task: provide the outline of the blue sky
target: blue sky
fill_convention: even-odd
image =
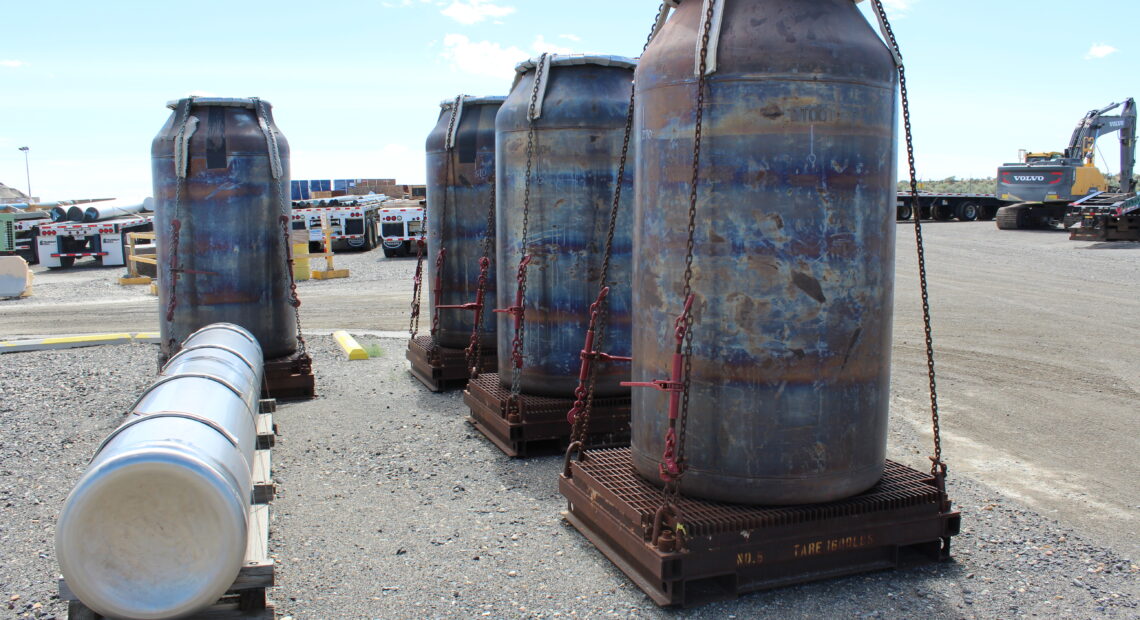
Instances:
[[[321,3],[287,1],[254,3],[208,0],[191,3],[127,0],[97,2],[68,0],[60,2],[5,2],[0,11],[7,28],[0,40],[0,182],[25,190],[24,156],[16,148],[30,146],[32,193],[45,199],[98,196],[134,197],[150,194],[149,145],[169,113],[164,103],[191,93],[225,96],[259,96],[274,103],[277,122],[292,146],[292,178],[394,178],[415,184],[424,180],[423,143],[437,116],[439,101],[457,94],[506,95],[516,62],[544,51],[637,55],[660,0],[327,0]],[[924,178],[991,176],[999,163],[1014,160],[1018,149],[1058,150],[1065,146],[1075,124],[1087,110],[1139,94],[1140,44],[1136,40],[1140,3],[1130,0],[1106,0],[1093,4],[1063,0],[887,0],[905,57],[911,89],[919,175]],[[1118,141],[1110,136],[1099,141],[1109,171],[1117,172]]]

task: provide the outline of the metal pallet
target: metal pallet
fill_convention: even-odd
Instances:
[[[411,373],[431,391],[436,392],[462,388],[466,385],[469,375],[465,349],[437,346],[429,335],[421,335],[409,340],[406,356],[411,366]],[[479,372],[496,370],[497,358],[494,349],[483,351]]]
[[[508,413],[509,390],[501,386],[498,373],[485,373],[470,381],[464,395],[464,402],[472,410],[468,421],[506,454],[512,457],[523,457],[538,453],[553,453],[566,450],[572,430],[566,416],[574,404],[575,400],[520,394],[518,414]],[[628,446],[630,439],[630,418],[631,398],[625,397],[595,399],[590,417],[588,445],[596,447]]]
[[[315,397],[315,380],[312,370],[312,361],[308,354],[302,354],[298,352],[286,357],[273,360],[268,360],[264,363],[263,398],[286,399],[307,399]]]
[[[850,498],[822,504],[773,507],[738,505],[682,497],[678,504],[686,536],[683,550],[662,551],[650,545],[654,516],[664,501],[661,489],[645,481],[633,468],[630,448],[588,451],[584,460],[571,462],[570,475],[560,477],[559,489],[569,502],[564,516],[660,606],[686,606],[733,598],[749,592],[898,566],[902,552],[936,561],[950,557],[950,538],[959,533],[960,517],[930,475],[888,460],[883,478],[872,489]]]

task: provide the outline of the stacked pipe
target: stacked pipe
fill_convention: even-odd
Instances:
[[[212,604],[231,586],[241,567],[246,547],[251,486],[251,468],[256,441],[256,420],[262,376],[262,350],[250,332],[233,324],[217,323],[191,334],[182,344],[182,350],[168,361],[156,381],[139,397],[123,423],[104,440],[65,503],[57,525],[56,552],[67,585],[85,605],[103,616],[150,619],[183,616]]]

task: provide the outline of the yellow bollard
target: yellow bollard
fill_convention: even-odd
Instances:
[[[294,259],[293,265],[294,281],[302,281],[310,279],[311,275],[311,271],[310,260],[307,256],[308,252],[308,241],[301,243],[294,243],[292,247]]]

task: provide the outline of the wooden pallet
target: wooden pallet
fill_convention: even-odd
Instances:
[[[263,398],[257,422],[257,444],[252,471],[252,504],[249,510],[249,534],[244,562],[234,582],[224,596],[215,604],[193,616],[188,616],[188,620],[273,620],[275,613],[273,604],[267,599],[266,590],[274,585],[275,565],[268,553],[270,510],[269,503],[275,495],[275,485],[272,480],[270,449],[275,444],[276,429],[271,412],[276,410],[276,400]],[[59,599],[68,602],[68,620],[101,620],[105,617],[85,606],[68,587],[63,578],[59,580]]]

